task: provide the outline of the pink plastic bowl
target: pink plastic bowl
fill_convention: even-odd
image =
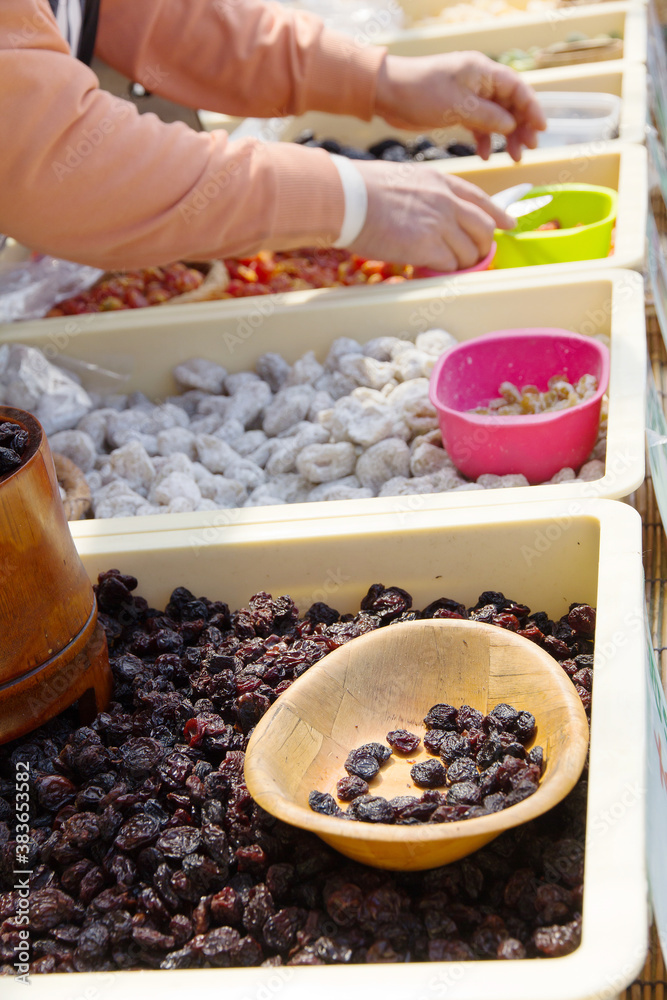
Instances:
[[[607,388],[609,376],[609,351],[598,341],[566,330],[551,328],[526,328],[495,331],[455,346],[441,356],[434,367],[430,381],[430,399],[438,413],[444,447],[459,470],[472,480],[485,473],[501,475],[522,473],[531,484],[544,483],[563,467],[578,468],[587,458],[597,439],[602,398]],[[482,405],[497,397],[500,384],[507,379],[522,388],[525,384],[535,384],[540,391],[547,390],[550,376],[564,374],[572,383],[586,373],[596,376],[599,389],[589,400],[564,410],[527,416],[491,416],[470,414],[467,410]]]
[[[443,272],[424,267],[416,267],[412,276],[415,278],[450,277],[456,275],[464,275],[475,272],[488,270],[493,262],[496,252],[497,244],[493,242],[489,253],[481,260],[471,267],[451,272]]]

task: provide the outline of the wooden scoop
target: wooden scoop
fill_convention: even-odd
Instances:
[[[334,650],[295,681],[262,718],[250,738],[245,761],[245,779],[252,796],[266,811],[291,824],[314,832],[340,852],[360,862],[380,868],[412,870],[441,866],[467,855],[503,832],[552,808],[573,788],[585,764],[589,734],[586,716],[573,684],[555,659],[531,641],[496,626],[462,620],[435,619],[391,625],[366,634]],[[346,775],[343,764],[349,752],[367,742],[385,742],[387,732],[400,728],[424,736],[424,717],[431,706],[442,701],[458,707],[466,703],[486,714],[502,701],[534,714],[537,726],[535,742],[543,747],[547,766],[538,790],[524,801],[487,816],[450,823],[410,825],[372,824],[322,815],[310,809],[307,798],[312,789],[336,795],[336,780]],[[421,746],[413,755],[394,754],[370,783],[370,793],[390,798],[396,795],[421,795],[409,776],[414,761],[432,759]]]

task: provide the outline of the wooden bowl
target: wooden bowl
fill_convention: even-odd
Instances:
[[[0,406],[0,421],[13,421],[29,432],[29,441],[20,466],[15,471],[0,476],[0,697],[0,744],[27,733],[78,700],[81,720],[89,721],[109,700],[113,684],[104,632],[97,619],[97,606],[93,589],[73,542],[63,508],[52,455],[42,427],[31,414],[17,409]]]
[[[446,864],[471,853],[507,829],[525,822],[552,808],[573,788],[585,764],[589,735],[587,718],[575,688],[556,660],[531,641],[496,626],[462,620],[437,619],[394,624],[363,635],[328,654],[291,685],[260,720],[249,741],[245,762],[245,782],[258,805],[285,822],[314,832],[337,850],[359,862],[380,868],[407,870],[425,869]],[[533,713],[537,724],[535,743],[543,747],[547,765],[538,790],[524,801],[488,816],[444,824],[399,825],[363,823],[319,814],[308,808],[308,795],[313,789],[335,795],[336,780],[346,775],[343,764],[350,750],[370,741],[386,742],[386,733],[399,727],[424,735],[423,719],[430,707],[442,701],[458,707],[466,703],[486,714],[501,701]],[[419,794],[408,773],[415,760],[430,759],[424,748],[407,757],[393,755],[370,784],[371,793],[390,798],[396,795]]]

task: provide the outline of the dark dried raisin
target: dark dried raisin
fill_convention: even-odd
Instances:
[[[340,810],[334,798],[329,794],[314,790],[310,792],[308,800],[310,808],[315,811],[324,815],[336,815]]]
[[[435,728],[445,730],[456,730],[457,711],[454,707],[445,703],[440,703],[431,707],[428,712],[423,721],[427,728]]]
[[[369,789],[368,783],[363,779],[354,775],[339,779],[336,787],[338,798],[347,803],[360,795],[368,794]]]
[[[386,737],[387,741],[394,751],[406,754],[413,753],[419,746],[421,742],[420,737],[403,729],[390,731]]]
[[[410,774],[414,783],[420,787],[427,788],[436,788],[444,786],[446,782],[446,770],[440,761],[433,759],[419,762],[412,766]]]
[[[349,775],[359,777],[366,781],[372,780],[379,772],[380,766],[375,756],[358,749],[350,752],[345,762],[344,766]]]

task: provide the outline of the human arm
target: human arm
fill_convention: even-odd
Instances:
[[[151,0],[150,5],[132,0],[101,0],[96,49],[97,55],[114,68],[154,92],[186,106],[241,116],[272,118],[314,110],[353,115],[366,120],[371,119],[375,105],[375,85],[385,49],[364,44],[325,28],[321,20],[309,13],[293,10],[279,3],[254,0]]]
[[[313,15],[257,0],[153,0],[149,13],[135,0],[102,0],[96,52],[108,63],[151,90],[187,106],[238,115],[271,118],[313,110],[352,115],[368,121],[375,113],[396,127],[428,131],[462,123],[474,133],[480,155],[489,157],[491,131],[506,135],[509,153],[518,160],[523,145],[534,149],[537,133],[546,123],[534,93],[517,72],[477,52],[458,52],[422,57],[387,56],[384,48],[366,44],[362,33],[352,39],[328,29]]]
[[[105,268],[126,268],[163,263],[186,257],[221,257],[274,247],[289,248],[316,242],[333,243],[340,231],[344,209],[342,185],[327,153],[290,144],[270,147],[251,141],[230,144],[224,131],[213,135],[193,132],[181,123],[166,125],[151,114],[139,115],[132,105],[100,90],[94,73],[72,58],[45,0],[4,0],[0,32],[0,231],[39,251]]]
[[[463,51],[423,57],[405,57],[388,55],[381,65],[376,89],[376,113],[396,127],[418,130],[435,130],[457,124],[462,125],[472,132],[476,140],[479,155],[487,159],[490,152],[490,135],[494,132],[507,136],[507,149],[514,160],[520,159],[522,147],[536,148],[538,132],[546,127],[546,121],[535,94],[518,73],[478,52]]]
[[[99,90],[95,74],[71,57],[45,0],[4,0],[0,43],[0,230],[38,251],[102,267],[123,269],[197,257],[220,257],[251,253],[260,248],[286,249],[312,244],[330,245],[338,238],[344,215],[343,188],[328,153],[291,144],[228,143],[226,133],[196,133],[179,123],[166,125],[150,114],[139,116],[132,105]],[[370,221],[361,233],[368,256],[380,256],[388,250],[382,234],[389,225],[401,259],[436,267],[441,255],[425,242],[413,247],[393,224],[393,187],[368,174]],[[436,200],[444,209],[434,214],[456,227],[456,218],[445,210],[450,199],[450,184],[443,177]],[[433,204],[413,198],[414,223],[419,229],[419,211],[433,218]],[[478,246],[479,256],[484,254],[485,235]]]

